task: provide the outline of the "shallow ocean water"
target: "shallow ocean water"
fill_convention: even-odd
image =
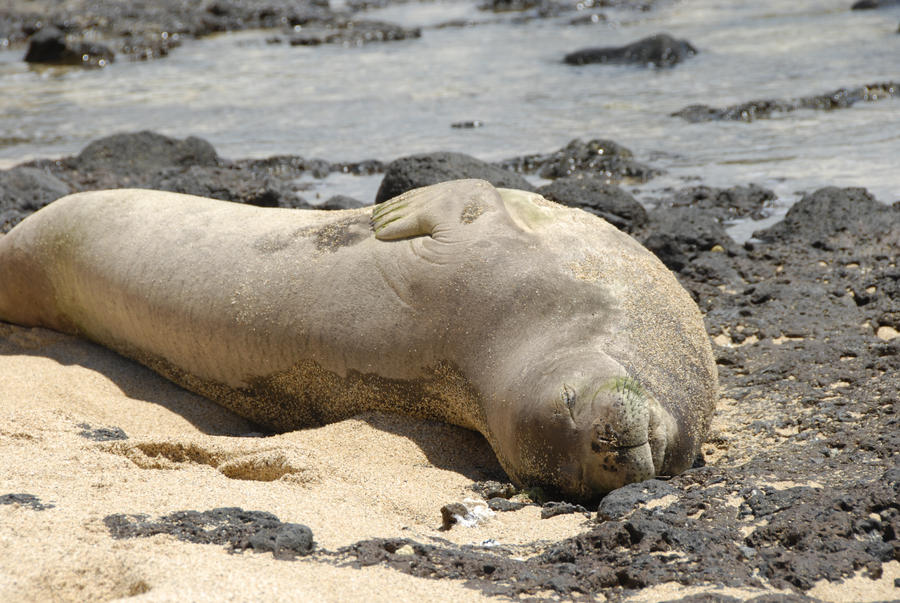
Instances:
[[[850,0],[732,2],[727,0],[664,2],[651,12],[606,9],[607,22],[576,26],[568,24],[576,14],[515,24],[511,17],[478,11],[474,1],[437,0],[370,11],[359,16],[424,28],[420,39],[347,48],[339,46],[299,47],[265,42],[278,32],[251,31],[187,41],[166,58],[137,64],[124,59],[100,70],[31,67],[21,60],[25,48],[0,51],[0,169],[34,158],[50,158],[76,153],[91,140],[117,132],[149,129],[177,137],[193,135],[208,139],[223,157],[237,158],[292,154],[338,161],[384,160],[419,152],[454,150],[490,160],[555,150],[574,138],[609,138],[632,149],[637,159],[667,170],[666,175],[631,189],[646,201],[664,187],[701,183],[719,187],[755,182],[778,193],[777,219],[802,191],[826,185],[864,186],[886,204],[900,199],[900,99],[889,99],[831,112],[804,110],[756,121],[690,124],[669,114],[695,102],[721,106],[755,99],[806,96],[869,83],[900,80],[900,10],[849,11]],[[564,54],[586,46],[620,45],[663,31],[688,40],[701,51],[696,57],[668,70],[596,65],[573,67],[561,63]],[[344,193],[370,203],[381,178],[336,175],[314,184],[310,197]],[[455,18],[489,21],[473,27],[434,27]],[[483,128],[454,129],[453,121],[481,120]]]

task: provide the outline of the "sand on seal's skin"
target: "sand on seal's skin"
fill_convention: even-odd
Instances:
[[[146,514],[154,518],[176,511],[233,507],[274,513],[283,521],[309,525],[319,548],[331,550],[371,537],[408,537],[427,544],[438,538],[464,545],[492,539],[507,545],[522,545],[523,554],[588,529],[583,515],[564,515],[541,521],[537,507],[497,515],[477,527],[440,531],[440,506],[474,497],[468,485],[500,469],[488,445],[480,435],[456,427],[395,416],[369,415],[318,428],[268,437],[237,437],[254,429],[247,422],[214,404],[177,387],[139,365],[95,345],[43,329],[27,329],[0,322],[0,494],[27,493],[54,507],[40,511],[18,504],[0,505],[0,601],[105,600],[136,596],[142,601],[267,600],[325,601],[417,599],[451,601],[482,600],[485,596],[458,581],[417,578],[381,566],[353,569],[306,558],[292,562],[275,560],[270,553],[229,554],[224,546],[186,543],[168,535],[114,541],[102,520],[111,513]],[[853,601],[891,599],[893,577],[900,575],[900,563],[884,565],[884,579],[843,585],[822,585],[815,595],[833,602],[852,592]],[[81,437],[82,426],[122,429],[130,439],[100,442]],[[676,598],[690,593],[675,585],[664,585],[638,593],[639,600],[654,601]]]

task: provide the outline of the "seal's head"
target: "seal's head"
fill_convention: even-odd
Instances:
[[[514,480],[524,483],[546,485],[569,497],[588,501],[629,483],[642,481],[668,472],[667,455],[677,438],[677,425],[674,419],[642,385],[620,369],[610,376],[587,378],[581,373],[564,378],[542,378],[543,387],[533,388],[528,402],[518,404],[509,424],[517,431],[516,445],[504,463]]]

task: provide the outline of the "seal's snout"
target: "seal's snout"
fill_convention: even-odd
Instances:
[[[645,443],[649,440],[650,408],[648,396],[635,380],[627,377],[619,377],[600,387],[595,396],[595,407],[597,414],[593,423],[594,431],[592,448],[599,447],[603,450],[634,447]]]
[[[655,400],[633,379],[626,377],[617,377],[602,385],[597,391],[592,401],[592,422],[588,435],[590,451],[583,470],[586,488],[595,492],[606,492],[630,483],[645,480],[657,476],[664,450],[660,449],[654,433],[655,422],[653,414]]]

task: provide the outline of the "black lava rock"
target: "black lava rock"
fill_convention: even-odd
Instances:
[[[784,220],[767,229],[755,232],[753,236],[764,241],[801,241],[814,246],[828,245],[835,236],[847,232],[891,235],[897,236],[900,225],[900,209],[880,203],[865,188],[848,188],[826,187],[805,195],[788,210]],[[895,245],[900,242],[894,239]]]
[[[234,545],[234,550],[252,549],[257,552],[272,552],[275,559],[291,559],[296,556],[303,556],[311,553],[314,547],[313,535],[310,529],[306,525],[291,523],[285,523],[275,527],[263,529],[252,533],[238,540]]]
[[[720,120],[727,120],[751,122],[757,119],[769,118],[775,113],[785,113],[805,109],[829,111],[848,108],[859,102],[872,102],[900,95],[900,82],[881,82],[849,88],[842,88],[822,94],[790,99],[767,99],[755,100],[722,108],[716,108],[701,104],[690,105],[670,115],[680,117],[691,123]]]
[[[7,232],[20,221],[28,215],[55,200],[70,193],[71,190],[68,185],[45,169],[23,166],[18,166],[5,171],[0,171],[0,232]]]
[[[394,24],[377,21],[363,20],[350,20],[332,19],[324,22],[314,22],[304,26],[302,33],[293,34],[289,39],[290,46],[315,46],[323,44],[341,44],[345,46],[361,46],[368,43],[377,42],[397,41],[421,37],[421,28],[405,28]]]
[[[200,138],[192,137],[182,140],[172,138],[150,131],[143,131],[135,133],[118,134],[96,140],[83,149],[81,153],[69,161],[70,167],[83,171],[110,171],[118,174],[131,175],[139,175],[169,167],[216,166],[220,165],[220,159],[211,144]]]
[[[702,252],[711,251],[717,244],[724,250],[734,246],[734,242],[717,220],[696,208],[685,207],[657,208],[650,213],[650,224],[648,229],[651,233],[644,241],[644,246],[657,255],[670,270],[679,271],[692,259]]]
[[[859,0],[851,6],[851,10],[868,10],[896,6],[900,5],[900,0]]]
[[[200,138],[190,137],[182,140],[147,131],[117,134],[91,142],[79,155],[48,165],[49,170],[66,180],[73,190],[88,190],[135,187],[169,191],[267,207],[309,208],[308,204],[295,192],[293,181],[312,163],[298,158],[274,158],[270,160],[229,162],[220,158],[210,143]]]
[[[333,210],[355,209],[366,206],[365,204],[358,200],[345,195],[334,195],[317,207],[318,209]]]
[[[759,220],[768,217],[776,195],[770,190],[751,184],[747,186],[735,186],[728,188],[720,188],[705,186],[697,186],[685,188],[676,192],[673,197],[662,201],[659,206],[678,207],[697,207],[722,222],[726,222],[742,218],[750,218],[754,220]]]
[[[618,228],[630,233],[647,223],[647,211],[630,194],[615,185],[606,183],[603,179],[588,175],[562,178],[540,188],[536,191],[546,198],[568,206],[580,208],[602,217]]]
[[[598,507],[597,521],[620,519],[635,509],[640,505],[652,500],[661,498],[665,496],[678,494],[678,490],[665,482],[653,479],[642,482],[629,484],[605,495]]]
[[[114,52],[102,44],[73,41],[68,41],[65,34],[57,28],[52,26],[47,26],[31,36],[28,50],[24,58],[25,62],[64,65],[79,65],[97,67],[101,67],[114,61]]]
[[[446,181],[469,178],[483,179],[498,187],[518,189],[531,191],[535,188],[520,175],[461,153],[445,152],[436,152],[399,158],[389,164],[376,196],[375,203],[381,203],[409,190]]]
[[[585,142],[575,138],[560,150],[547,154],[531,155],[509,159],[502,162],[503,167],[517,172],[538,173],[540,177],[553,180],[579,174],[592,175],[608,182],[616,182],[628,179],[644,183],[662,172],[636,161],[631,150],[611,140],[603,139],[595,139]]]
[[[175,512],[152,521],[145,515],[132,515],[116,514],[105,517],[104,522],[112,537],[118,539],[152,536],[158,534],[170,534],[181,540],[195,543],[228,545],[233,552],[249,549],[259,551],[272,551],[277,559],[290,559],[298,555],[306,555],[312,552],[314,544],[311,530],[305,525],[281,522],[274,514],[258,511],[248,511],[235,507],[229,507],[200,512],[190,510]]]
[[[18,493],[14,493],[10,494],[0,495],[0,505],[12,505],[14,504],[29,507],[36,511],[42,511],[54,507],[54,505],[42,503],[38,497],[32,494]]]
[[[546,519],[560,515],[565,514],[582,513],[589,517],[590,514],[586,508],[580,505],[566,502],[552,502],[546,502],[542,505],[541,514],[541,519]]]
[[[581,65],[593,63],[618,64],[651,65],[658,67],[671,67],[696,54],[697,50],[686,40],[677,40],[668,34],[663,33],[645,38],[628,45],[620,47],[600,47],[583,49],[566,55],[565,62],[572,65]]]
[[[94,428],[86,423],[82,423],[77,426],[82,430],[78,435],[84,438],[96,441],[105,441],[124,440],[129,439],[127,435],[122,429],[117,427],[109,428]]]
[[[523,508],[527,505],[522,502],[511,501],[505,498],[497,497],[489,499],[487,502],[488,506],[492,511],[499,512],[515,511]]]
[[[440,510],[442,518],[442,530],[448,530],[458,522],[458,518],[465,517],[468,513],[467,507],[461,503],[450,503],[450,504],[443,506]]]
[[[471,489],[486,499],[501,498],[508,499],[516,493],[517,489],[512,483],[506,482],[501,483],[493,480],[487,480],[485,481],[475,482],[471,487]]]

